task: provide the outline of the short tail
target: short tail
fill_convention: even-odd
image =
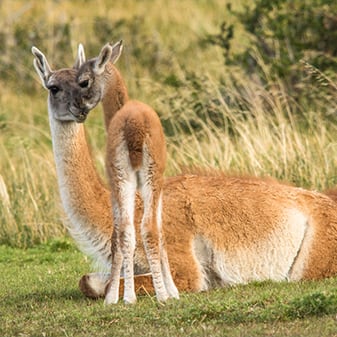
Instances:
[[[129,126],[128,124],[128,128],[125,129],[125,138],[127,142],[127,146],[128,148],[130,161],[132,168],[136,170],[142,166],[143,158],[143,151],[146,134],[145,132],[142,128]]]

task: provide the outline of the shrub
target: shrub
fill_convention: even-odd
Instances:
[[[287,88],[293,97],[299,100],[312,103],[322,95],[322,90],[331,96],[331,91],[337,88],[326,85],[325,76],[336,80],[337,62],[337,15],[337,2],[330,0],[313,0],[309,1],[295,0],[256,0],[253,8],[247,5],[240,11],[233,11],[229,5],[228,10],[243,26],[250,39],[250,43],[241,52],[232,52],[231,45],[235,33],[239,28],[238,24],[224,22],[220,28],[220,33],[207,36],[206,41],[224,49],[225,64],[238,64],[243,67],[245,71],[263,83],[276,82],[280,77],[285,83]]]

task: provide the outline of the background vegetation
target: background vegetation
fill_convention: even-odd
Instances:
[[[258,175],[267,175],[308,188],[322,190],[333,187],[336,181],[336,58],[337,50],[335,44],[337,3],[328,0],[302,1],[243,1],[225,5],[221,0],[203,1],[174,1],[166,2],[158,0],[126,1],[112,5],[107,1],[60,1],[2,1],[0,5],[0,142],[0,243],[23,247],[64,235],[63,218],[58,194],[47,114],[46,95],[32,66],[31,46],[35,45],[44,52],[55,69],[72,66],[79,41],[83,43],[88,57],[97,55],[102,45],[108,41],[125,40],[125,50],[119,64],[128,85],[130,96],[144,101],[153,106],[160,115],[168,141],[169,157],[166,175],[176,175],[184,166],[198,166]],[[96,113],[90,115],[87,127],[98,168],[104,177],[104,130],[99,107]]]
[[[50,244],[37,246],[53,239],[66,237],[57,186],[47,114],[46,94],[32,66],[31,46],[35,45],[45,53],[53,68],[70,67],[73,63],[79,41],[83,43],[88,57],[95,56],[107,41],[124,40],[125,49],[118,64],[128,85],[130,96],[145,101],[157,110],[164,126],[168,144],[169,158],[166,175],[177,175],[183,167],[208,167],[230,172],[274,177],[302,187],[323,191],[336,185],[337,159],[336,127],[337,97],[336,77],[337,63],[337,2],[330,0],[257,0],[253,1],[193,0],[170,1],[152,0],[110,2],[106,0],[42,1],[2,0],[0,4],[0,241],[1,248],[0,274],[6,276],[2,293],[0,310],[7,310],[2,335],[11,327],[9,335],[42,335],[45,327],[48,335],[60,335],[60,330],[50,333],[55,325],[64,325],[69,318],[62,308],[66,306],[74,314],[70,330],[61,331],[64,335],[85,335],[76,319],[107,328],[117,322],[120,330],[140,328],[147,318],[156,326],[165,325],[169,319],[177,329],[163,330],[163,334],[220,335],[227,330],[238,336],[253,331],[255,335],[296,335],[297,330],[309,335],[323,335],[317,326],[326,325],[325,335],[337,333],[333,314],[336,310],[336,294],[333,281],[288,286],[268,284],[240,287],[232,292],[221,291],[202,296],[187,295],[180,303],[157,312],[157,306],[150,300],[143,305],[150,313],[144,316],[143,307],[128,309],[121,307],[110,317],[98,303],[87,302],[80,295],[72,278],[83,272],[78,265],[89,268],[71,245],[61,257],[61,266],[51,263],[57,255],[49,254]],[[104,175],[104,160],[105,134],[99,106],[86,123],[98,170]],[[31,292],[35,280],[31,272],[18,285],[17,275],[30,269],[35,270],[42,281],[49,272],[54,276],[32,297]],[[28,315],[19,325],[17,311],[23,314],[31,310],[37,323],[28,328],[30,321]],[[44,327],[39,309],[42,303],[46,312],[58,311],[55,317],[51,314]],[[125,311],[132,316],[130,328],[123,325]],[[64,288],[64,296],[59,299],[54,283]],[[41,247],[23,251],[8,247]],[[48,264],[38,267],[39,259],[47,259]],[[149,336],[157,333],[145,324]],[[297,296],[300,287],[309,290]],[[12,288],[21,289],[14,297]],[[22,258],[27,253],[29,262]]]

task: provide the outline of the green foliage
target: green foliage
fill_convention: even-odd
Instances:
[[[36,46],[48,55],[48,59],[57,62],[58,66],[71,66],[74,61],[72,53],[73,36],[77,35],[78,28],[83,28],[85,24],[78,25],[77,21],[72,19],[71,15],[62,14],[59,20],[50,17],[50,13],[46,14],[37,3],[18,10],[19,20],[13,20],[8,24],[5,20],[0,26],[0,80],[17,83],[16,87],[25,92],[30,92],[40,89],[39,83],[31,82],[31,72],[26,70],[32,68],[32,56],[30,52],[32,46]],[[123,39],[126,47],[124,52],[130,59],[130,64],[137,63],[137,69],[147,69],[156,80],[160,78],[159,74],[165,72],[171,72],[172,62],[168,54],[164,52],[164,48],[157,34],[152,31],[151,24],[146,24],[146,17],[142,15],[135,15],[130,18],[113,19],[106,15],[93,15],[90,21],[86,22],[86,33],[93,34],[93,38],[86,37],[85,49],[88,57],[97,55],[100,49],[105,43]],[[143,71],[139,73],[136,69],[135,76],[139,76]],[[74,10],[76,4],[70,9]]]
[[[337,10],[337,1],[325,0],[314,0],[310,1],[294,0],[279,0],[275,1],[257,0],[253,5],[247,4],[242,10],[233,10],[228,6],[229,12],[244,28],[251,41],[239,52],[231,49],[231,44],[239,27],[238,23],[232,24],[225,22],[221,25],[219,34],[209,35],[206,41],[221,47],[224,51],[226,65],[234,64],[242,66],[251,75],[257,75],[259,80],[268,85],[280,78],[284,81],[289,92],[297,101],[308,103],[316,107],[323,93],[330,96],[337,88],[324,84],[324,74],[336,81],[337,63],[337,18],[335,14]],[[313,69],[319,69],[320,74],[312,70]]]
[[[291,65],[304,58],[310,63],[319,68],[323,71],[327,69],[334,70],[337,66],[337,47],[335,43],[337,36],[337,19],[335,15],[337,9],[337,5],[335,1],[327,0],[303,1],[278,0],[272,2],[264,0],[256,1],[254,9],[246,7],[245,11],[239,15],[240,22],[243,22],[248,32],[252,33],[256,39],[256,45],[262,52],[263,56],[267,62],[272,64],[273,68],[280,77],[286,76],[291,70]]]
[[[172,64],[168,56],[163,51],[165,48],[150,28],[145,23],[147,19],[143,16],[134,16],[130,18],[123,18],[111,23],[111,20],[103,16],[99,16],[94,19],[93,30],[96,34],[97,38],[97,46],[88,45],[89,50],[93,49],[94,56],[101,47],[101,46],[112,39],[122,39],[126,47],[126,51],[129,57],[136,62],[141,69],[149,69],[154,79],[162,79],[158,72],[162,73],[168,71],[172,65]]]
[[[203,45],[208,43],[219,47],[224,50],[223,51],[223,55],[225,60],[226,60],[226,64],[230,56],[229,52],[231,47],[231,41],[234,37],[234,26],[233,24],[229,24],[229,25],[225,22],[223,22],[220,27],[220,32],[217,34],[210,34],[206,36],[202,44]],[[231,8],[231,7],[228,3],[227,8],[230,12]]]
[[[337,298],[336,294],[328,295],[321,293],[315,293],[309,294],[302,297],[291,300],[287,306],[285,312],[286,316],[292,319],[297,318],[303,318],[307,316],[316,316],[323,315],[331,313],[332,314],[336,311],[337,305]]]
[[[1,57],[0,68],[0,75],[1,81],[6,81],[9,83],[15,83],[15,89],[30,92],[39,88],[31,79],[30,72],[26,71],[32,67],[32,59],[30,51],[33,45],[38,46],[43,50],[47,49],[49,41],[53,41],[53,56],[60,64],[64,64],[68,63],[70,65],[73,60],[69,61],[69,48],[71,40],[71,30],[70,23],[61,21],[49,26],[44,16],[36,18],[37,14],[37,10],[33,9],[25,14],[24,19],[18,20],[14,20],[9,23],[4,20],[0,26],[0,53]],[[23,87],[18,83],[26,83]]]

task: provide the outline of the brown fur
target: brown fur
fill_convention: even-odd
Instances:
[[[334,201],[337,202],[337,188],[333,188],[328,190],[327,190],[323,192],[325,194]]]
[[[263,215],[262,221],[260,210],[265,206],[278,209],[280,205],[299,207],[305,212],[309,212],[315,220],[314,225],[314,239],[307,258],[304,271],[299,279],[317,279],[337,275],[337,217],[335,203],[324,195],[284,185],[261,183],[258,179],[219,177],[210,176],[184,175],[165,179],[164,185],[164,202],[166,206],[163,211],[163,218],[164,230],[172,274],[179,291],[200,291],[200,272],[191,248],[192,242],[196,235],[201,235],[205,237],[216,246],[218,250],[233,251],[236,247],[267,239],[270,234],[277,226],[277,215],[272,213]],[[147,272],[145,256],[141,242],[137,241],[136,256],[137,263],[144,266],[140,269]],[[136,221],[138,232],[142,211],[141,202],[137,202]],[[153,293],[153,289],[148,289],[149,293]],[[271,219],[266,221],[266,216]],[[229,223],[226,219],[232,219]],[[244,213],[240,212],[244,208]]]
[[[143,152],[143,146],[146,144],[158,170],[162,174],[165,168],[166,158],[166,148],[164,136],[160,121],[157,115],[149,106],[137,101],[128,101],[114,116],[109,125],[108,131],[107,148],[107,153],[112,149],[116,149],[123,140],[126,142],[132,167],[137,170],[142,166]],[[112,162],[115,160],[111,156],[108,160]],[[109,109],[104,109],[105,112],[111,110]],[[112,154],[108,153],[108,157]]]

